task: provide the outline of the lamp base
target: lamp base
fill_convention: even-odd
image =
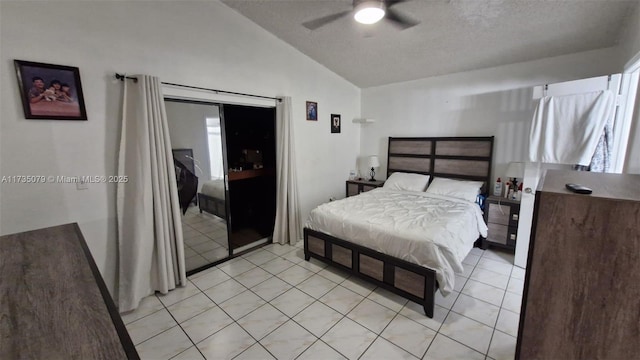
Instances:
[[[370,177],[369,181],[376,181],[374,177],[375,177],[375,171],[373,167],[372,166],[370,173],[371,179]]]
[[[514,191],[518,191],[518,183],[517,178],[511,178],[511,184],[512,188]]]

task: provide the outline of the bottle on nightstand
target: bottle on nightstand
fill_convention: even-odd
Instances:
[[[498,178],[494,185],[493,195],[496,196],[501,196],[502,192],[502,185],[501,178]]]

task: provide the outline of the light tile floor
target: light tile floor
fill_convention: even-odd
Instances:
[[[146,297],[136,311],[122,316],[142,359],[413,359],[514,359],[524,273],[523,269],[512,266],[513,256],[492,250],[473,249],[464,261],[465,275],[456,277],[456,291],[445,297],[437,295],[434,319],[426,318],[421,306],[313,260],[305,262],[301,242],[295,246],[272,244],[190,277],[188,285],[166,294]]]
[[[190,206],[186,213],[182,218],[183,235],[185,246],[186,269],[189,271],[228,257],[228,240],[227,229],[225,221],[218,217],[204,212],[200,214],[198,206]]]

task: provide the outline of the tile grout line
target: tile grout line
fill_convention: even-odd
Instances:
[[[382,333],[389,325],[398,315],[400,313],[396,313],[389,323],[380,331],[380,334],[376,334],[376,336],[374,339],[365,349],[358,357],[358,359],[361,359],[364,355],[375,342],[380,338]],[[400,348],[403,350],[405,349]],[[369,330],[371,329],[366,329]]]
[[[266,303],[244,315],[237,320],[232,317],[217,303],[201,290],[201,292],[222,310],[229,318],[233,320],[233,324],[234,323],[238,326],[250,336],[263,348],[272,356],[277,359],[263,344],[250,333],[243,328],[238,322],[238,321],[252,313],[258,310],[258,309],[266,304],[268,304],[273,307],[278,311],[288,318],[288,320],[278,326],[271,331],[267,334],[262,337],[261,339],[265,338],[288,322],[290,320],[297,324],[299,326],[304,327],[296,322],[293,318],[284,313],[274,306],[270,304],[270,301],[268,301],[256,293],[250,288],[248,288],[241,283],[237,282],[247,290],[235,295],[230,298],[221,302],[225,302],[232,299],[236,296],[240,295],[246,291],[249,291],[258,297]],[[314,297],[314,302],[305,307],[295,314],[294,317],[298,314],[303,311],[317,301]],[[231,323],[223,328],[206,337],[208,338],[214,335],[225,328],[231,325]],[[240,355],[246,351],[255,344],[253,344],[239,353],[234,358]],[[251,263],[256,267],[261,269],[266,272],[261,266],[256,265],[249,260],[243,259]],[[266,281],[272,277],[277,276],[272,274],[272,276],[253,286],[254,287]],[[222,269],[218,269],[230,277],[229,281],[234,277],[227,273]],[[297,289],[297,285],[292,285],[289,283],[286,284],[293,286],[286,291],[288,291],[294,288]],[[286,269],[285,269],[278,273],[279,274],[291,268],[296,264],[292,262],[293,265]],[[281,255],[273,254],[287,261],[289,261],[281,256]],[[253,269],[253,268],[239,274],[240,275]],[[303,350],[301,354],[308,349],[308,347]],[[315,337],[314,333],[309,332],[309,333]],[[296,250],[291,250],[293,251],[287,252],[287,254],[291,252]],[[207,289],[217,286],[215,285]],[[317,337],[316,341],[320,339]],[[298,290],[302,292],[299,288]],[[312,343],[309,347],[313,345]],[[277,295],[279,296],[283,294]],[[280,279],[285,282],[284,280]],[[306,294],[309,296],[311,295]],[[308,331],[307,329],[304,330]],[[244,257],[239,257],[242,258]],[[303,280],[304,281],[307,279]],[[236,281],[238,280],[233,280]],[[206,355],[205,358],[206,360]]]
[[[312,336],[316,337],[316,340],[302,351],[296,358],[300,356],[314,344],[321,339],[310,331],[293,319],[296,316],[301,313],[309,307],[319,300],[301,290],[297,288],[297,285],[292,285],[281,279],[279,279],[292,286],[292,287],[276,297],[276,298],[280,296],[290,290],[294,288],[302,292],[306,295],[311,297],[315,300],[312,303],[306,306],[292,316],[286,314],[266,300],[249,288],[247,289],[263,300],[267,302],[266,303],[243,316],[239,320],[258,310],[258,309],[266,304],[268,304],[274,308],[287,318],[288,320],[284,322],[275,328],[265,335],[259,340],[256,339],[256,342],[261,346],[272,356],[277,359],[260,341],[276,331],[289,321],[293,321],[297,325],[301,327],[311,334]],[[244,331],[248,333],[240,324],[238,324]],[[283,272],[291,268],[290,267],[282,271]],[[250,336],[255,339],[252,334],[249,333]],[[242,352],[236,356],[236,357],[243,353]],[[300,283],[306,281],[306,279],[301,282]],[[256,286],[262,283],[260,283],[255,285]],[[248,348],[243,351],[244,353]]]
[[[304,294],[313,298],[313,302],[302,309],[292,316],[282,313],[279,309],[275,309],[288,319],[260,339],[264,339],[281,327],[290,320],[295,324],[303,328],[316,338],[311,344],[304,349],[295,357],[297,358],[301,356],[311,347],[320,341],[344,357],[344,355],[320,338],[329,332],[341,321],[345,318],[348,318],[369,331],[371,331],[368,327],[361,324],[357,321],[350,318],[347,315],[361,304],[367,299],[394,312],[396,314],[392,318],[379,333],[372,331],[376,336],[374,340],[369,344],[359,356],[361,358],[381,336],[382,332],[400,315],[402,315],[400,312],[407,306],[408,302],[404,304],[400,310],[396,311],[387,307],[386,305],[381,304],[376,301],[369,298],[374,291],[379,287],[375,287],[365,296],[343,285],[350,277],[342,278],[340,282],[336,283],[333,279],[330,279],[319,273],[325,269],[330,269],[326,266],[313,270],[299,264],[302,262],[295,263],[284,257],[299,249],[299,247],[295,247],[295,248],[281,255],[272,252],[267,249],[263,249],[276,256],[274,258],[262,263],[260,266],[245,257],[240,257],[253,265],[253,267],[237,275],[240,275],[257,268],[267,272],[270,276],[264,280],[251,286],[250,288],[234,279],[237,276],[232,276],[220,268],[216,268],[229,277],[229,278],[222,282],[203,290],[190,280],[193,286],[199,290],[199,292],[206,296],[212,303],[219,307],[225,314],[227,316],[244,331],[248,333],[251,338],[265,350],[271,355],[275,357],[259,340],[245,330],[237,321],[256,311],[263,306],[267,304],[271,304],[272,299],[268,301],[264,298],[256,293],[252,288],[253,288],[275,277],[284,282],[291,287],[280,294],[277,297],[294,288]],[[319,336],[317,336],[311,332],[295,320],[293,318],[317,302],[321,303],[335,311],[335,309],[321,301],[320,299],[330,292],[337,288],[339,285],[348,290],[362,297],[362,299],[345,314],[338,312],[341,316],[339,320]],[[265,302],[266,303],[244,315],[237,320],[232,317],[217,303],[204,292],[222,283],[232,279],[239,283],[245,290],[221,302],[225,302],[232,299],[248,290],[253,294]],[[312,296],[298,287],[315,275],[319,275],[323,278],[331,282],[335,283],[335,285],[318,297]],[[436,331],[436,336],[439,334],[473,351],[477,351],[441,333],[440,331],[446,319],[452,312],[466,318],[467,317],[452,310],[459,298],[462,291],[471,278],[471,275],[482,258],[485,258],[496,261],[494,259],[483,256],[487,253],[483,253],[480,257],[479,261],[473,267],[468,277],[463,277],[465,280],[458,294],[452,303],[451,308],[447,309],[443,322],[441,322]],[[312,273],[294,286],[292,284],[278,277],[278,275],[287,270],[291,269],[293,265],[297,265]],[[280,259],[291,262],[291,266],[288,267],[275,274],[265,270],[262,266],[267,263],[276,259]],[[184,330],[184,329],[169,310],[167,305],[158,298],[163,308],[166,309],[172,318],[195,347],[204,358],[204,355],[193,341],[193,340]],[[504,333],[496,328],[500,312],[503,308],[505,296],[508,291],[505,288],[499,308],[499,313],[494,324],[491,338],[489,342],[489,348],[493,339],[493,334],[497,331]],[[153,312],[131,322],[129,324],[142,319],[143,319],[163,309],[159,309]],[[507,288],[511,281],[513,273],[513,266],[508,276]],[[172,306],[176,304],[189,299],[197,295],[199,293],[196,293],[171,305]],[[140,344],[173,328],[172,327],[155,335],[150,338],[140,342]],[[424,358],[433,344],[433,339],[422,356]],[[252,344],[238,354],[234,356],[234,358],[239,356],[253,346]],[[228,327],[231,323],[230,324],[208,336],[205,339],[210,337],[216,334],[220,331]],[[200,315],[207,310],[204,310],[199,313],[186,320],[192,319]],[[408,319],[420,325],[433,330],[411,318]],[[405,349],[393,343],[391,343],[395,346],[413,355]],[[486,302],[483,300],[474,298],[472,295],[464,294],[479,301]],[[173,356],[173,358],[190,349],[187,349]],[[485,358],[489,358],[487,348],[487,353],[483,354]],[[484,270],[493,271],[493,270],[481,268]],[[490,286],[495,287],[495,286],[488,284],[484,284]],[[510,334],[505,334],[510,336]]]
[[[505,297],[506,297],[507,290],[505,287],[505,291],[502,297],[501,306],[500,304],[498,315],[496,318],[491,335],[485,356],[485,359],[489,358],[489,354],[493,340],[494,335],[497,330],[496,328],[500,315],[500,311],[502,310],[504,302]],[[508,277],[507,286],[506,286],[508,289],[509,280],[510,282],[511,275],[513,272],[513,264],[512,267],[509,273]]]
[[[153,296],[155,296],[161,304],[163,308],[157,310],[131,322],[129,323],[132,323],[145,318],[162,310],[166,310],[167,312],[175,322],[177,326],[179,326],[182,331],[187,337],[196,348],[202,356],[206,359],[206,355],[205,357],[200,350],[197,346],[197,345],[193,340],[186,332],[182,326],[177,320],[168,308],[168,306],[158,298],[158,297],[154,292]],[[195,288],[199,290],[199,293],[200,293],[207,297],[215,306],[219,307],[221,311],[223,311],[229,318],[233,320],[233,323],[235,323],[246,332],[242,326],[232,317],[217,303],[206,294],[203,290],[190,280],[188,280]],[[175,325],[168,329],[164,330],[159,333],[144,340],[138,343],[136,346],[141,344],[175,327]],[[172,306],[176,304],[189,299],[199,294],[197,293],[195,293],[191,295],[172,304],[169,306]],[[229,324],[221,329],[206,337],[205,339],[217,333],[232,324]],[[221,269],[217,269],[221,271],[231,278],[224,281],[227,281],[233,279],[233,276],[230,275],[225,272]],[[208,310],[205,310],[190,318],[189,320],[192,319]],[[177,356],[183,352],[188,350],[188,348],[183,351],[173,356],[172,357],[172,358],[176,356]],[[225,300],[226,301],[231,299],[240,294],[236,294],[230,298]],[[238,282],[241,285],[247,290],[251,290],[242,284]],[[248,260],[246,261],[248,261],[256,267],[259,267]],[[216,284],[209,288],[207,288],[207,290],[213,287],[220,284]],[[260,296],[254,293],[255,295],[259,297]],[[250,333],[249,335],[253,338],[253,337]],[[241,274],[237,274],[239,275],[243,274],[244,272],[241,273]],[[253,269],[250,269],[246,271],[249,271]],[[200,341],[200,342],[205,340],[204,339]],[[281,257],[282,256],[276,255],[277,256]],[[260,342],[256,340],[256,342],[258,342],[259,343]],[[265,299],[260,298],[263,300]],[[247,313],[245,316],[248,315]],[[283,315],[287,316],[286,314]],[[265,337],[268,336],[267,334]],[[291,250],[294,251],[296,250]]]
[[[312,346],[319,341],[321,341],[331,348],[339,354],[345,356],[337,350],[332,347],[321,339],[321,337],[331,330],[336,324],[346,317],[346,315],[344,315],[323,302],[318,298],[316,298],[305,292],[297,287],[300,284],[312,277],[312,275],[307,278],[296,285],[292,285],[292,288],[287,290],[288,291],[294,288],[306,295],[314,299],[312,303],[306,306],[295,314],[290,317],[286,314],[283,314],[286,316],[292,321],[299,326],[316,338],[316,340],[311,345],[306,348],[299,354],[295,358],[299,358],[303,354]],[[308,329],[301,324],[294,320],[294,317],[298,315],[311,306],[317,302],[319,302],[342,315],[342,317],[337,322],[324,332],[321,336],[317,336]],[[327,267],[321,269],[314,273],[314,275],[318,275],[330,281],[335,283],[334,281],[323,276],[318,273]],[[285,324],[283,323],[275,329],[268,334],[263,337],[263,339],[265,338]],[[333,288],[322,295],[323,296],[331,291],[342,283],[337,283]],[[291,267],[283,271],[279,273],[281,273],[291,268]],[[345,278],[342,282],[343,282],[347,279]],[[281,280],[285,282],[287,281],[280,279]],[[281,310],[275,308],[279,311]],[[290,283],[286,283],[290,285]],[[270,300],[268,303],[270,304]]]
[[[220,245],[213,239],[198,229],[192,226],[192,224],[182,222],[183,226],[186,225],[191,229],[196,232],[200,235],[204,236],[208,239],[206,243],[210,242]],[[201,257],[209,263],[217,261],[218,260],[211,260],[203,255],[203,254],[207,252],[200,252],[187,244],[196,254],[190,257],[194,257],[197,255]],[[198,216],[200,214],[196,214],[191,217],[198,217],[203,220],[193,223],[194,224],[198,224],[206,222],[211,222],[215,219],[210,219]],[[193,246],[197,246],[205,243],[206,242],[202,242]],[[211,226],[218,226],[214,222]],[[209,250],[214,251],[215,249]],[[224,247],[225,246],[219,246]],[[186,262],[186,257],[185,260]]]
[[[199,343],[212,336],[216,334],[229,326],[234,323],[237,325],[250,336],[255,340],[256,340],[256,344],[260,342],[257,340],[249,333],[239,324],[238,325],[237,320],[232,317],[215,301],[209,297],[209,295],[205,293],[205,290],[203,290],[194,283],[189,280],[188,281],[195,287],[216,306],[227,316],[231,319],[233,320],[233,322],[213,333],[201,340]],[[203,358],[207,359],[207,358],[198,347],[196,343],[195,343],[178,322],[165,305],[161,302],[165,307],[174,320],[189,339],[203,357]],[[231,280],[238,281],[234,279],[233,278],[233,276],[227,273],[222,269],[216,267],[218,271],[219,270],[221,271],[230,278],[222,282],[223,283],[229,280]],[[233,298],[238,295],[239,295],[245,291],[249,290],[250,291],[251,290],[242,284],[243,283],[238,282],[238,283],[246,289],[240,293],[233,296],[232,297],[221,302],[222,303]],[[197,295],[198,294],[195,294],[191,296],[175,303],[176,304]],[[189,320],[192,319],[208,310],[205,310],[190,318]],[[208,290],[222,283],[218,283],[218,284],[212,286],[206,289],[207,290]],[[252,346],[251,344],[251,346],[244,350],[240,352],[237,356],[244,352],[245,351]],[[240,275],[244,273],[253,269],[254,268],[246,270],[246,271],[239,274],[237,275]],[[256,265],[249,261],[250,263],[254,265],[254,267],[258,267]],[[260,296],[254,293],[255,295]],[[252,310],[250,313],[253,312]],[[248,315],[247,313],[245,316]],[[187,348],[185,351],[188,350]],[[274,354],[269,353],[272,355]],[[176,356],[179,355],[178,353]]]
[[[232,322],[217,331],[214,332],[200,341],[199,343],[204,341],[214,335],[225,329],[233,324],[237,325],[241,329],[264,348],[254,336],[243,328],[237,321],[237,320],[228,314],[219,304],[209,297],[206,293],[202,292],[205,296],[211,300],[224,314],[232,320]],[[250,289],[243,285],[237,282],[246,289],[238,294],[235,295],[230,298],[223,301],[221,303],[232,299],[236,296],[241,294]],[[233,357],[234,358],[238,356],[256,344],[254,343]],[[196,344],[194,344],[198,349],[205,359],[209,360],[199,349]],[[258,309],[254,309],[254,310],[245,315],[240,318],[241,319],[251,313]],[[266,351],[275,358],[269,351],[265,348]]]
[[[368,296],[364,297],[354,308],[349,311],[351,311],[357,307],[358,305],[364,301],[364,299],[368,299],[373,302],[390,310],[395,312],[396,314],[391,320],[380,332],[380,334],[376,334],[376,338],[367,347],[360,355],[359,358],[361,358],[377,339],[381,337],[382,332],[391,324],[391,322],[401,315],[400,313],[403,308],[406,307],[406,303],[401,310],[396,312],[392,309],[391,309],[384,305],[379,303],[374,300],[368,298],[378,287],[375,288],[370,292]],[[323,335],[327,333],[339,322],[346,317],[348,318],[348,316],[347,315],[343,315],[343,317],[335,324],[323,334]],[[353,321],[357,324],[363,327],[368,330],[373,332],[372,330],[363,325],[356,321],[349,318],[349,319]],[[405,349],[391,342],[393,345],[412,355],[413,357],[413,354]],[[428,329],[433,330],[426,326],[425,326],[410,318],[407,318],[410,320],[416,323],[421,326],[423,326]],[[432,339],[432,341],[425,351],[426,352],[422,355],[422,359],[425,356],[433,341]],[[442,322],[436,331],[436,335],[440,333],[439,331],[442,326]],[[453,306],[457,300],[461,292],[458,292],[458,297],[457,295],[456,300],[453,301],[452,308]],[[447,315],[445,315],[445,319],[452,310],[448,309]],[[343,354],[338,351],[338,353],[344,356],[344,354]],[[460,343],[462,345],[466,347],[469,347],[465,345]],[[466,277],[467,281],[470,279]],[[325,304],[325,305],[330,307],[331,308],[330,306]],[[475,351],[477,350],[473,349],[471,349]],[[445,335],[443,334],[443,336],[447,336]],[[386,340],[384,337],[382,338]],[[456,340],[451,339],[454,341]],[[347,280],[346,278],[345,281]],[[465,283],[466,285],[466,280]],[[340,285],[342,284],[337,284]],[[435,340],[435,335],[434,338]]]
[[[202,353],[193,340],[186,332],[182,326],[164,303],[163,304],[161,300],[159,300],[162,304],[164,308],[165,309],[180,328],[185,335],[200,354],[206,359],[206,357]],[[177,304],[177,303],[190,298],[197,295],[198,294],[195,294],[191,296],[184,299],[173,304],[171,305]],[[188,350],[191,346],[190,347],[179,353],[171,357],[172,358],[173,358],[184,352]]]
[[[453,311],[453,307],[462,293],[463,287],[456,298],[453,302],[451,307],[445,316],[443,321],[440,326],[436,332],[436,335],[439,334],[471,350],[480,354],[484,355],[486,360],[488,356],[489,347],[490,347],[494,331],[496,330],[494,325],[491,338],[489,342],[489,346],[486,353],[482,353],[444,334],[440,332],[441,329],[444,322],[449,315],[452,312],[460,316],[462,316],[473,321],[477,322],[486,326],[487,325],[475,320],[470,318],[455,311]],[[465,285],[471,279],[471,275],[476,268],[480,261],[484,256],[486,254],[483,249],[483,253],[479,257],[478,262],[474,265],[469,276],[465,282]],[[433,345],[433,340],[422,357],[423,358],[427,355],[429,348]],[[487,302],[480,299],[477,299],[470,295],[464,294],[480,301]],[[495,287],[495,286],[478,281],[479,282],[489,286]],[[505,290],[505,294],[503,294],[503,300],[506,293],[506,288]],[[501,311],[502,306],[498,307]],[[488,269],[481,268],[480,269],[486,270]],[[476,282],[478,280],[472,279]],[[494,259],[488,258],[486,258],[492,260]],[[497,317],[496,322],[497,324]]]
[[[448,338],[464,346],[469,347],[464,344],[461,343],[456,340],[451,338],[440,332],[444,323],[450,314],[452,311],[453,313],[453,307],[462,293],[462,288],[461,290],[456,298],[452,303],[451,308],[447,309],[447,313],[444,317],[442,322],[438,328],[436,332],[436,336],[439,334]],[[422,356],[421,359],[423,359],[426,355],[433,344],[434,339],[435,341],[435,335],[434,338],[431,342]],[[477,265],[477,263],[473,266],[472,273],[473,271]],[[470,272],[469,277],[465,283],[470,279],[471,274]],[[434,300],[434,306],[435,304],[435,298]],[[473,349],[471,349],[475,351],[477,350]],[[434,315],[435,317],[435,312]]]
[[[344,283],[349,277],[344,278],[340,283],[338,283],[318,273],[321,271],[328,268],[328,266],[326,266],[315,273],[323,278],[336,284],[329,290],[323,294],[320,298],[316,298],[300,289],[297,286],[311,277],[311,276],[293,287],[307,295],[313,297],[315,301],[295,314],[294,317],[301,313],[315,303],[318,302],[341,315],[341,318],[319,336],[317,336],[310,331],[291,317],[290,319],[308,332],[317,337],[317,340],[297,356],[296,359],[300,357],[307,350],[317,342],[321,341],[339,354],[346,358],[349,358],[329,344],[322,340],[322,336],[326,335],[329,332],[341,321],[345,318],[347,318],[369,331],[372,330],[354,320],[348,318],[347,314],[342,314],[341,312],[320,300],[320,299],[333,290]],[[369,296],[363,296],[360,294],[343,286],[347,290],[357,295],[362,296],[362,299],[352,308],[348,311],[350,312],[362,303]],[[375,291],[376,287],[369,294],[369,295]],[[368,348],[360,355],[365,353]],[[377,304],[375,301],[368,299]],[[379,305],[386,307],[380,303]]]

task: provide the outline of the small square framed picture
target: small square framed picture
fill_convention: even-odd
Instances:
[[[306,101],[306,120],[313,121],[317,121],[318,116],[317,113],[318,109],[317,108],[317,102]]]
[[[26,119],[82,120],[87,120],[86,111],[78,67],[40,63],[18,60],[14,60],[17,76],[19,92],[23,105],[24,114]]]
[[[331,114],[331,133],[340,133],[341,125],[341,115],[339,114]]]

